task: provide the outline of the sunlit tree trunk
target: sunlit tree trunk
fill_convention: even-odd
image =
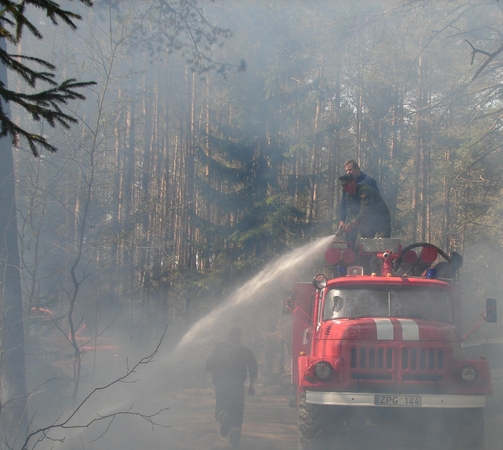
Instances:
[[[138,253],[138,260],[141,276],[139,288],[143,299],[143,293],[150,288],[150,284],[154,269],[148,262],[151,257],[150,247],[151,229],[153,225],[151,215],[154,201],[153,192],[151,192],[151,185],[153,176],[152,169],[152,153],[151,142],[153,130],[152,129],[152,110],[153,106],[151,97],[152,93],[151,84],[148,79],[145,83],[146,96],[144,94],[143,105],[144,126],[143,133],[143,142],[141,154],[137,156],[142,160],[140,178],[141,191],[139,193],[139,198],[141,214],[141,219],[138,239],[140,243]],[[134,154],[135,148],[134,132],[135,126],[134,120],[131,120],[131,128],[129,151]],[[135,114],[134,110],[135,108],[132,103],[131,108],[132,118]]]
[[[446,174],[443,181],[444,191],[444,200],[443,219],[442,236],[445,250],[450,248],[450,201],[451,203],[450,194],[450,187],[448,175]],[[444,159],[446,162],[450,162],[451,154],[450,148],[445,148]]]
[[[121,294],[126,288],[123,283],[117,281],[122,279],[120,274],[125,265],[124,260],[128,246],[127,233],[125,229],[127,225],[125,192],[124,187],[125,179],[124,160],[125,134],[124,130],[125,116],[124,112],[120,110],[115,118],[113,132],[113,152],[111,158],[112,165],[115,169],[113,173],[113,191],[115,194],[111,200],[111,227],[115,237],[111,242],[110,271],[113,275],[113,279],[109,282],[108,290],[109,294],[106,299],[109,304],[113,304],[116,296]],[[124,89],[120,86],[117,91],[118,104],[123,104]]]
[[[187,188],[187,214],[185,219],[187,226],[186,230],[188,243],[187,250],[187,267],[190,271],[194,271],[196,267],[195,249],[191,242],[194,242],[194,234],[195,228],[193,223],[194,219],[196,202],[195,197],[195,159],[194,154],[196,126],[195,120],[196,98],[196,73],[192,71],[190,82],[190,86],[189,90],[190,96],[190,123],[187,136],[186,184]]]
[[[420,198],[420,177],[421,173],[423,137],[423,109],[424,105],[423,100],[423,79],[424,75],[423,70],[423,58],[421,54],[418,59],[418,84],[416,104],[416,130],[413,162],[414,160],[412,183],[412,190],[411,209],[412,213],[411,224],[411,241],[416,242],[420,237],[419,228]]]
[[[178,120],[178,128],[174,137],[173,148],[173,219],[173,251],[174,257],[173,266],[173,270],[175,270],[180,266],[182,249],[182,235],[181,231],[182,221],[182,200],[181,196],[182,192],[182,175],[181,171],[182,165],[182,151],[181,138],[183,129],[182,128],[182,121]]]
[[[362,142],[362,135],[363,105],[363,80],[362,67],[360,66],[357,76],[357,87],[356,110],[356,121],[355,125],[356,131],[356,154],[352,158],[357,160],[360,164],[361,160]]]
[[[121,154],[122,142],[122,134],[120,128],[123,122],[123,116],[121,112],[116,118],[114,128],[114,144],[112,160],[115,168],[114,174],[113,191],[116,193],[111,200],[112,221],[112,230],[116,237],[111,244],[111,271],[114,275],[113,279],[119,279],[119,271],[121,267],[122,260],[121,255],[125,248],[124,235],[121,231],[123,224],[123,192],[122,188],[123,182],[122,158]],[[117,288],[113,280],[109,285],[109,291],[108,300],[113,301],[117,292]],[[117,96],[120,102],[122,90],[119,88]]]
[[[171,93],[163,81],[170,82],[171,78],[167,80],[159,75],[157,83],[159,87],[159,107],[158,124],[159,134],[158,138],[162,156],[163,176],[163,188],[164,194],[162,203],[164,212],[163,216],[164,218],[162,234],[164,245],[163,251],[170,259],[165,263],[164,270],[174,271],[175,265],[174,251],[176,214],[176,202],[175,179],[176,174],[175,165],[175,144],[171,145],[170,140],[171,135],[174,125],[171,121]],[[168,73],[168,65],[166,61],[164,67],[163,73]]]
[[[432,239],[431,218],[431,184],[430,180],[431,168],[431,147],[428,142],[424,144],[423,150],[424,154],[422,192],[423,199],[422,204],[422,229],[421,240],[430,242]]]
[[[420,181],[419,202],[419,241],[429,241],[431,238],[430,221],[431,223],[430,198],[430,175],[431,171],[430,164],[430,136],[431,132],[430,121],[431,117],[428,106],[430,102],[427,84],[427,67],[425,59],[422,57],[422,66],[420,76],[422,89],[419,93],[422,99],[421,101],[420,122],[421,120],[420,131],[421,135],[420,142],[420,157],[421,165],[420,169],[421,173]]]
[[[341,98],[340,75],[340,71],[337,69],[335,83],[335,97],[330,101],[330,105],[332,116],[332,123],[334,127],[334,131],[329,144],[329,153],[327,185],[327,201],[328,205],[327,212],[327,221],[333,221],[338,219],[338,203],[340,190],[338,182],[339,169],[342,165],[344,161],[340,161],[341,142],[340,121]],[[336,232],[333,226],[326,231],[331,232]]]
[[[202,141],[202,147],[207,157],[211,158],[212,156],[208,138],[210,133],[210,77],[206,78],[204,101],[204,107],[203,111],[204,117],[204,124],[205,136]],[[199,269],[201,273],[206,273],[210,267],[209,255],[207,253],[200,255],[199,263]],[[212,206],[209,202],[205,202],[199,206],[202,213],[202,217],[210,222],[212,214]],[[204,168],[204,173],[207,183],[211,185],[209,167],[207,164]],[[201,237],[204,241],[203,243],[206,250],[208,247],[207,236]]]
[[[307,221],[311,222],[316,219],[317,213],[318,191],[319,164],[320,154],[319,156],[320,151],[317,137],[320,109],[320,100],[318,99],[316,103],[316,107],[314,119],[313,138],[313,142],[311,147],[310,164],[311,185],[310,194],[308,201],[307,216]]]
[[[121,115],[122,119],[119,128],[122,134],[120,154],[122,170],[121,195],[121,210],[122,224],[132,240],[126,243],[129,248],[125,247],[121,257],[122,267],[126,270],[131,270],[131,281],[135,287],[139,285],[138,276],[138,272],[134,272],[134,268],[135,253],[131,247],[132,243],[134,247],[138,235],[138,231],[135,227],[132,219],[132,215],[134,208],[134,167],[135,163],[134,146],[134,142],[131,138],[131,127],[134,127],[132,114],[135,114],[132,110],[128,108],[125,113]]]

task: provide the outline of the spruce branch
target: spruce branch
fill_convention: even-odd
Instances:
[[[63,112],[61,107],[73,100],[85,100],[85,96],[76,91],[97,84],[93,82],[78,82],[74,79],[68,79],[59,84],[55,80],[56,66],[40,58],[31,56],[8,53],[5,46],[0,46],[0,62],[10,71],[18,75],[31,89],[36,89],[41,85],[50,87],[34,93],[17,92],[7,89],[6,80],[0,81],[0,98],[4,103],[0,105],[0,137],[10,136],[13,144],[18,145],[20,137],[26,140],[34,156],[40,156],[39,147],[53,152],[57,151],[55,147],[48,143],[44,136],[29,131],[12,122],[7,112],[6,104],[16,104],[21,108],[36,122],[45,121],[52,127],[61,126],[68,129],[70,125],[77,122],[75,118]],[[44,38],[36,26],[27,17],[27,8],[31,6],[44,12],[54,25],[58,25],[61,21],[72,29],[76,29],[76,21],[81,19],[80,15],[61,8],[57,2],[50,0],[24,0],[20,1],[0,0],[0,39],[4,39],[14,45],[19,44],[25,27],[38,39]],[[85,5],[92,6],[92,0],[78,0]]]
[[[4,29],[4,24],[8,24],[16,30],[13,34],[9,33],[10,41],[15,44],[19,43],[25,27],[38,39],[44,38],[36,26],[26,17],[26,7],[31,6],[43,11],[55,26],[59,25],[59,21],[63,22],[73,30],[77,28],[75,21],[82,19],[80,15],[70,11],[62,9],[59,4],[51,0],[24,0],[20,2],[8,0],[0,0],[0,5],[3,7],[0,11],[0,18],[4,23],[0,28],[0,34]],[[92,0],[78,0],[86,6],[92,6]],[[8,36],[2,33],[2,36],[7,38]]]
[[[66,129],[70,128],[71,124],[76,123],[76,119],[62,111],[61,106],[73,100],[84,100],[85,96],[75,90],[95,84],[94,82],[79,82],[74,79],[69,79],[62,82],[59,86],[31,94],[19,93],[5,88],[0,81],[0,97],[10,104],[16,104],[27,112],[34,121],[38,122],[44,120],[53,128],[59,125]],[[13,144],[18,145],[20,136],[27,141],[34,156],[40,156],[38,148],[40,146],[54,153],[57,149],[47,142],[46,138],[40,135],[28,132],[10,120],[3,107],[0,105],[0,122],[1,126],[0,137],[10,135]]]

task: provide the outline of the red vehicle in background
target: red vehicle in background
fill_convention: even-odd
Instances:
[[[462,265],[462,257],[456,253],[448,255],[432,244],[417,243],[403,249],[398,239],[362,239],[356,253],[344,243],[334,242],[324,255],[327,263],[323,274],[317,275],[312,283],[297,283],[294,287],[294,296],[287,301],[287,308],[293,312],[292,363],[292,382],[297,390],[298,426],[300,449],[305,450],[337,448],[337,441],[349,431],[371,425],[407,428],[417,433],[416,438],[422,439],[432,422],[449,438],[449,444],[437,448],[484,449],[484,411],[486,396],[491,393],[491,378],[489,364],[485,359],[463,359],[461,352],[462,337],[458,328],[460,291],[458,272]],[[483,318],[489,322],[496,322],[496,301],[488,298]]]

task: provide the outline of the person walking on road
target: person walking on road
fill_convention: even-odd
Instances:
[[[255,392],[254,384],[258,374],[258,367],[256,359],[252,350],[244,346],[241,342],[241,330],[235,326],[229,331],[227,341],[217,343],[207,360],[205,370],[210,372],[215,389],[215,418],[220,424],[220,433],[223,438],[229,436],[229,444],[235,447],[239,444],[243,420],[244,408],[245,382],[249,376],[248,394],[253,396]]]

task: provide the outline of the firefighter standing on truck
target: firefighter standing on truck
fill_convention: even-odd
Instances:
[[[360,237],[372,238],[376,237],[387,238],[391,238],[391,221],[389,209],[379,193],[370,186],[363,184],[357,184],[355,177],[351,174],[346,174],[338,178],[347,196],[347,214],[346,223],[343,228],[348,238],[348,242],[356,243]]]
[[[215,418],[221,424],[220,433],[222,437],[229,436],[229,444],[235,447],[239,444],[243,420],[245,385],[246,378],[249,376],[248,394],[253,396],[255,392],[254,383],[258,375],[258,367],[256,359],[252,350],[244,346],[241,342],[241,329],[232,327],[228,335],[228,340],[217,344],[207,360],[205,370],[211,373],[215,387]]]
[[[350,159],[345,162],[344,167],[346,174],[350,174],[354,176],[356,180],[356,184],[363,184],[368,185],[375,189],[379,193],[379,189],[377,183],[374,178],[361,171],[359,165],[354,159]],[[345,192],[343,192],[341,198],[339,209],[339,221],[338,230],[341,231],[343,230],[345,225],[349,222],[347,215],[347,202],[348,204],[347,198],[348,194]]]

